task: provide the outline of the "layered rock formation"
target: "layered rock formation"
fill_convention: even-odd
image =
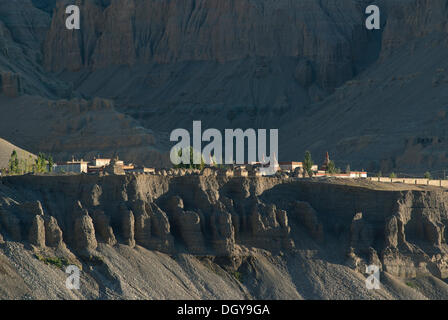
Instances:
[[[51,97],[59,96],[68,97],[72,94],[70,86],[52,76],[45,73],[42,67],[43,57],[42,48],[48,31],[50,26],[51,18],[49,14],[40,10],[34,6],[34,1],[30,0],[21,0],[19,1],[5,1],[0,4],[0,71],[2,74],[3,86],[3,93],[14,96],[18,93],[24,93],[42,96]],[[13,77],[4,75],[12,73]]]
[[[136,178],[123,177],[117,181],[118,176],[111,176],[109,180],[96,181],[89,178],[78,186],[66,186],[64,193],[64,201],[73,202],[72,208],[62,207],[58,208],[56,203],[46,203],[46,215],[40,202],[20,205],[19,210],[29,212],[29,216],[14,215],[16,206],[2,207],[2,228],[10,238],[18,241],[23,239],[22,234],[28,233],[30,242],[38,247],[59,245],[63,240],[75,252],[83,256],[90,256],[100,241],[113,246],[118,241],[131,247],[137,244],[152,250],[173,253],[184,250],[193,254],[214,254],[220,256],[231,256],[237,253],[238,243],[276,251],[293,248],[293,241],[289,238],[290,230],[286,211],[279,209],[274,205],[265,205],[257,196],[235,203],[225,196],[221,203],[218,189],[209,190],[201,188],[201,183],[214,183],[216,188],[225,181],[203,181],[197,176],[185,177],[177,183],[176,178],[143,176]],[[146,190],[148,184],[164,185],[168,187],[182,189],[185,182],[195,187],[191,194],[183,193],[164,194],[163,190],[152,189]],[[30,231],[24,231],[20,226],[29,219]],[[72,197],[69,192],[81,193],[82,202]],[[71,176],[70,181],[80,179]],[[59,188],[54,184],[50,189]],[[61,177],[55,177],[55,182]],[[53,211],[55,216],[48,213]],[[62,226],[62,233],[58,225]]]
[[[18,74],[14,74],[10,72],[1,72],[0,75],[0,92],[4,94],[5,96],[13,98],[18,96],[21,92],[21,82],[20,77]]]
[[[83,20],[82,32],[70,32],[65,29],[65,4],[61,2],[57,4],[52,24],[45,43],[45,64],[48,69],[54,71],[67,70],[76,71],[89,65],[96,69],[113,65],[123,65],[146,64],[155,62],[165,64],[186,61],[216,61],[223,62],[258,56],[271,57],[279,56],[312,59],[316,69],[317,80],[325,87],[332,87],[351,77],[353,67],[352,52],[359,48],[357,41],[363,42],[367,34],[356,30],[362,21],[359,16],[360,6],[352,1],[335,2],[323,6],[314,1],[302,2],[277,1],[275,4],[269,1],[232,0],[218,1],[211,0],[203,1],[190,0],[180,3],[173,1],[131,1],[112,2],[105,8],[100,1],[81,1]],[[344,18],[339,10],[330,10],[341,5],[352,19]],[[344,19],[344,27],[335,29],[330,21],[335,21]]]
[[[313,64],[319,84],[333,87],[352,76],[352,70],[365,53],[361,49],[369,40],[369,34],[361,28],[364,24],[364,11],[369,1],[332,1],[325,3],[314,1],[300,2],[278,1],[274,4],[268,1],[239,1],[191,0],[180,3],[172,1],[143,1],[107,2],[96,0],[78,1],[84,18],[81,33],[65,30],[65,9],[67,2],[56,2],[51,26],[45,41],[45,66],[52,71],[69,70],[75,71],[86,67],[101,68],[116,65],[126,65],[155,63],[170,64],[183,61],[233,61],[251,56],[270,57],[299,57],[306,60],[299,62],[297,67],[301,84],[308,84],[312,79]],[[398,1],[380,1],[379,5],[382,10],[382,25],[384,29],[382,49],[383,55],[413,39],[435,32],[446,32],[446,7],[443,0],[429,2],[421,0],[415,3]]]
[[[416,39],[431,35],[435,35],[442,36],[448,32],[448,25],[446,1],[442,0],[426,1],[421,1],[409,2],[396,0],[394,1],[381,1],[381,6],[386,9],[384,13],[387,15],[387,23],[385,26],[382,39],[382,50],[381,54],[383,58],[399,48]]]
[[[123,256],[136,256],[138,262],[153,251],[160,260],[167,253],[177,261],[187,256],[195,257],[223,276],[237,272],[244,274],[242,283],[254,297],[267,297],[263,292],[272,284],[271,290],[284,290],[274,297],[296,297],[297,292],[311,298],[347,297],[348,292],[336,282],[338,278],[348,276],[356,297],[385,298],[401,297],[414,298],[430,296],[430,291],[411,292],[395,287],[398,282],[440,281],[447,278],[448,247],[445,232],[448,219],[448,198],[442,189],[428,187],[390,186],[372,182],[364,185],[344,181],[322,182],[301,180],[297,181],[274,178],[230,178],[212,175],[175,177],[146,175],[97,177],[85,176],[10,177],[1,179],[0,192],[0,249],[11,259],[18,255],[27,263],[26,252],[31,251],[38,257],[56,256],[70,263],[83,266],[90,280],[109,289],[101,290],[106,297],[117,290],[116,286],[126,287],[131,278],[124,274],[118,279],[117,273],[124,268]],[[382,272],[382,292],[366,291],[362,286],[366,266],[376,264]],[[331,286],[318,294],[315,287],[312,295],[304,286],[303,281],[310,281],[309,286],[314,287],[321,277]],[[273,278],[265,277],[278,269],[289,277],[288,281],[278,274]],[[323,263],[328,264],[325,270],[335,270],[335,274],[318,273]],[[185,265],[182,272],[191,272],[191,266]],[[299,265],[307,271],[297,274]],[[147,285],[141,279],[138,286]]]
[[[242,257],[245,248],[260,248],[274,253],[282,251],[290,252],[299,249],[305,239],[309,239],[323,249],[336,239],[340,263],[345,264],[363,273],[366,265],[377,263],[385,271],[400,278],[413,278],[422,275],[431,275],[443,279],[448,277],[446,263],[448,256],[445,232],[448,199],[442,190],[415,191],[411,190],[395,191],[366,190],[338,184],[311,182],[295,182],[274,178],[232,178],[209,176],[166,177],[141,175],[137,176],[110,176],[99,179],[93,176],[63,177],[14,177],[2,179],[2,183],[20,194],[25,192],[35,200],[24,202],[12,202],[4,199],[0,208],[1,233],[7,240],[28,242],[36,247],[67,247],[81,257],[94,255],[99,242],[114,246],[117,242],[131,247],[140,246],[153,250],[174,254],[184,252],[195,255],[212,255],[220,257]]]

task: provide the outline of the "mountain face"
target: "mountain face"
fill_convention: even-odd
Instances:
[[[327,149],[340,167],[350,162],[353,168],[390,171],[419,172],[442,169],[448,161],[444,152],[446,136],[443,123],[446,106],[446,73],[448,4],[446,0],[408,0],[376,1],[381,10],[381,31],[368,31],[365,27],[365,8],[372,2],[361,0],[294,1],[244,0],[185,0],[181,1],[131,0],[119,1],[79,0],[82,22],[80,31],[69,31],[65,27],[67,1],[21,0],[13,3],[5,2],[0,5],[0,69],[4,73],[3,90],[7,98],[2,103],[5,109],[13,106],[16,95],[30,95],[39,99],[92,100],[97,97],[114,100],[114,111],[130,121],[134,127],[155,139],[151,153],[140,150],[134,153],[135,160],[149,165],[162,159],[171,145],[167,137],[173,128],[191,128],[192,120],[202,120],[204,128],[279,128],[281,144],[278,158],[284,160],[301,159],[307,148],[319,158]],[[50,152],[61,158],[67,154],[64,144],[65,132],[49,130],[43,141],[34,141],[23,124],[17,123],[18,134],[0,128],[0,135],[33,151]],[[81,157],[91,152],[111,155],[114,145],[107,143],[92,150],[88,142],[108,133],[92,126],[92,130],[75,130],[77,143],[69,152]],[[100,110],[89,110],[97,120],[103,115]],[[126,153],[126,136],[122,136],[121,152]],[[53,117],[42,109],[42,117]],[[44,150],[32,150],[35,144]]]
[[[65,7],[62,2],[58,4],[45,44],[45,66],[48,71],[77,71],[88,66],[95,70],[111,66],[145,64],[171,64],[189,61],[211,61],[221,63],[243,59],[249,57],[290,57],[301,58],[314,64],[316,80],[322,87],[333,87],[352,77],[355,62],[359,57],[362,44],[368,39],[367,32],[359,28],[363,20],[360,14],[362,8],[360,3],[352,1],[328,1],[324,6],[315,1],[257,1],[249,0],[199,1],[195,0],[177,1],[148,1],[131,0],[127,1],[114,1],[105,7],[95,1],[84,1],[82,13],[84,17],[82,30],[78,33],[68,32],[63,28]],[[344,8],[343,12],[338,8]]]

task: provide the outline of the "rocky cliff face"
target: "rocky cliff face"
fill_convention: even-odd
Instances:
[[[10,72],[1,72],[0,75],[0,92],[2,92],[5,96],[13,98],[19,96],[22,90],[21,89],[21,82],[20,77],[18,74],[14,74]]]
[[[79,33],[65,30],[65,2],[59,2],[54,10],[53,19],[45,41],[45,68],[54,71],[68,70],[75,71],[88,67],[95,69],[121,65],[150,64],[171,64],[188,61],[217,61],[221,63],[253,57],[273,58],[278,57],[296,57],[299,83],[307,87],[315,80],[323,88],[333,88],[353,77],[361,62],[368,62],[369,58],[374,59],[379,52],[385,56],[410,41],[435,33],[447,33],[447,10],[445,0],[427,1],[380,1],[379,5],[382,11],[382,37],[378,38],[363,27],[365,18],[364,11],[369,1],[330,1],[326,2],[310,1],[305,2],[234,0],[217,1],[213,0],[165,1],[142,1],[134,0],[106,3],[96,0],[80,1],[83,19],[83,28]],[[375,49],[374,43],[382,41],[382,46]],[[307,65],[307,69],[303,70],[303,64]]]
[[[62,96],[66,97],[71,95],[70,86],[45,73],[42,67],[42,64],[44,55],[42,49],[51,21],[51,17],[46,13],[36,8],[31,0],[21,0],[19,1],[3,1],[0,5],[0,71],[3,73],[12,73],[20,79],[20,92],[23,93],[45,96]],[[11,97],[11,92],[3,88],[5,94]],[[16,88],[12,94],[12,97],[16,96]],[[12,83],[14,88],[16,83]]]
[[[384,29],[382,43],[382,57],[390,54],[395,50],[416,39],[435,34],[442,36],[448,32],[448,10],[446,1],[442,0],[428,1],[424,0],[418,1],[384,1],[380,4],[386,8],[387,19],[387,23]]]
[[[439,189],[400,189],[384,190],[380,184],[364,186],[332,182],[291,181],[274,178],[229,178],[210,176],[134,176],[121,176],[13,177],[1,179],[0,233],[7,253],[15,243],[23,243],[38,256],[58,256],[85,267],[102,261],[103,267],[91,275],[100,286],[108,283],[109,289],[119,294],[103,277],[114,277],[103,273],[115,266],[110,252],[126,247],[137,252],[158,252],[176,257],[185,254],[197,257],[213,257],[215,268],[245,274],[244,287],[255,297],[265,297],[259,290],[272,280],[257,276],[262,251],[270,257],[273,270],[283,264],[295,289],[276,297],[314,296],[299,284],[303,276],[296,275],[295,266],[306,258],[311,263],[330,263],[337,269],[345,270],[361,285],[366,266],[372,264],[378,265],[387,279],[382,290],[370,297],[391,297],[389,281],[422,281],[427,278],[444,280],[448,277],[446,232],[448,201],[446,193]],[[333,292],[338,286],[331,275],[310,275],[309,282],[329,276],[334,298],[346,296],[347,291]],[[359,297],[368,295],[365,290],[355,285]],[[125,274],[120,286],[128,281]],[[406,290],[400,293],[402,297],[407,296]],[[421,291],[422,297],[429,294],[425,291]],[[113,259],[119,259],[119,251]]]
[[[170,144],[166,133],[175,128],[190,128],[192,120],[202,119],[203,127],[226,128],[280,128],[280,157],[284,160],[301,158],[306,149],[318,155],[330,150],[342,168],[348,163],[358,169],[369,167],[369,171],[414,171],[420,173],[432,168],[436,170],[444,168],[448,162],[445,152],[447,140],[445,129],[447,69],[446,57],[447,9],[445,0],[378,1],[381,11],[381,31],[367,31],[364,26],[365,17],[364,10],[371,1],[280,1],[226,0],[144,1],[138,0],[116,1],[85,0],[76,2],[81,7],[82,27],[78,32],[65,29],[65,1],[39,0],[18,0],[13,3],[6,1],[0,5],[0,69],[2,73],[2,104],[6,110],[17,103],[13,99],[18,95],[33,95],[48,98],[85,98],[91,100],[98,96],[114,100],[117,112],[132,118],[134,133],[128,149],[123,143],[123,151],[129,151],[137,162],[153,166],[152,159],[159,161]],[[1,126],[0,135],[25,148],[36,146],[31,152],[50,151],[62,158],[73,152],[61,146],[39,150],[38,131],[12,137],[10,130]],[[151,157],[134,147],[142,127],[164,137]],[[97,137],[84,132],[77,141],[76,154],[90,155],[89,143]],[[108,142],[94,153],[110,153]],[[53,131],[52,136],[70,135],[70,132]],[[6,123],[16,119],[5,113]],[[29,123],[15,124],[28,130]],[[98,119],[104,115],[96,111]]]
[[[217,1],[213,0],[199,1],[195,0],[181,1],[114,1],[105,7],[100,1],[82,1],[83,29],[77,33],[65,30],[65,7],[63,1],[57,5],[51,27],[45,43],[45,66],[52,71],[68,70],[77,71],[85,67],[100,68],[116,65],[127,65],[156,63],[167,64],[186,61],[217,61],[221,63],[257,56],[268,57],[297,57],[313,63],[318,82],[325,87],[334,87],[351,77],[356,57],[353,53],[359,51],[361,45],[369,36],[358,27],[362,24],[361,8],[360,4],[352,1],[331,1],[325,4],[312,1],[305,2],[234,0]],[[334,21],[344,21],[341,25]],[[344,7],[344,12],[337,10]]]
[[[43,205],[56,215],[47,213],[47,221],[61,226],[64,239],[75,252],[87,255],[97,248],[97,240],[113,245],[117,240],[132,247],[137,244],[153,250],[171,253],[186,251],[193,254],[211,254],[221,256],[233,256],[238,243],[274,250],[293,248],[293,242],[289,237],[290,229],[286,212],[272,204],[265,204],[256,197],[248,197],[249,189],[240,195],[241,203],[220,195],[220,189],[224,183],[227,188],[238,189],[239,185],[221,179],[214,181],[197,177],[175,179],[161,176],[140,176],[131,178],[109,177],[102,179],[92,178],[67,177],[69,184],[63,193],[62,199],[70,205],[58,207],[56,198]],[[27,239],[25,234],[33,234],[33,239],[39,238],[44,239],[46,229],[33,223],[35,216],[44,217],[41,199],[21,205],[3,208],[4,220],[4,230],[16,240]],[[55,177],[49,180],[37,183],[49,192],[42,190],[48,196],[53,197],[50,190],[59,189],[59,184],[66,178]],[[29,225],[29,230],[20,229],[21,225]],[[31,211],[29,224],[25,221]],[[50,233],[49,238],[53,239],[55,235]],[[75,193],[82,200],[76,200]],[[49,241],[53,244],[60,241]],[[57,235],[60,230],[55,228]],[[215,188],[208,189],[209,185]]]

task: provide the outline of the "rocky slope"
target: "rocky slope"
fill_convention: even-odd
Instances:
[[[9,162],[11,155],[14,150],[17,152],[19,159],[28,159],[28,161],[31,157],[33,160],[36,156],[12,144],[5,140],[0,138],[0,168],[4,168],[8,167]]]
[[[139,299],[196,298],[261,299],[427,299],[446,298],[448,293],[446,232],[448,199],[443,189],[360,182],[289,180],[274,178],[228,178],[211,175],[168,176],[28,176],[2,178],[0,186],[0,257],[2,261],[0,298]],[[70,291],[65,288],[64,263],[59,268],[48,261],[57,261],[82,266],[82,282],[80,291]],[[366,290],[364,269],[367,264],[377,264],[381,270],[381,290]]]
[[[0,117],[0,126],[4,132],[3,137],[9,141],[21,141],[20,146],[29,150],[35,150],[49,154],[57,155],[54,159],[64,161],[73,157],[80,159],[92,159],[97,156],[110,157],[118,156],[129,163],[146,163],[160,166],[167,162],[168,156],[161,154],[160,150],[164,150],[164,146],[160,144],[160,135],[142,127],[132,118],[116,111],[113,101],[98,98],[91,100],[76,98],[69,100],[50,100],[25,95],[12,100],[0,96],[0,105],[8,109],[8,117]],[[10,117],[16,120],[10,122]]]

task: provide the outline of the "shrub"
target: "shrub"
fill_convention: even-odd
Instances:
[[[349,163],[346,167],[345,173],[350,174],[351,173],[351,169]]]
[[[240,282],[242,282],[242,273],[237,271],[233,272],[233,275],[236,280]]]
[[[53,265],[61,269],[65,266],[69,265],[69,263],[67,259],[62,257],[63,258],[57,257],[44,257],[37,254],[36,253],[36,258],[41,261],[48,265]]]
[[[337,173],[337,169],[336,169],[334,161],[331,160],[328,164],[328,165],[327,169],[328,173],[333,174]]]

